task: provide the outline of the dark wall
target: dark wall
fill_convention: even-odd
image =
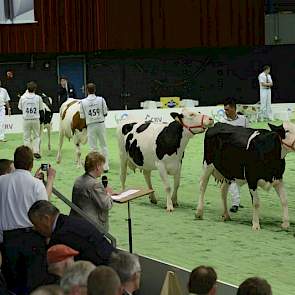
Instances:
[[[162,0],[70,0],[35,0],[35,15],[36,23],[28,24],[0,25],[0,53],[53,53],[86,52],[104,49],[178,48],[238,46],[255,46],[264,44],[264,0],[184,0],[180,1]]]
[[[183,99],[198,99],[201,105],[215,105],[221,103],[225,97],[234,96],[241,103],[256,103],[259,99],[259,87],[257,77],[264,64],[270,64],[274,86],[272,92],[272,102],[294,102],[295,66],[294,45],[284,46],[269,46],[250,48],[204,49],[168,50],[102,51],[86,55],[86,73],[87,81],[94,81],[97,86],[97,94],[105,97],[110,109],[123,109],[126,103],[129,109],[140,108],[140,102],[146,100],[158,100],[162,96],[179,96]],[[57,77],[57,57],[52,55],[26,56],[0,56],[0,65],[4,75],[5,69],[11,68],[14,72],[14,77],[7,87],[15,106],[18,100],[17,94],[23,93],[27,81],[36,80],[41,90],[56,99]],[[50,62],[50,69],[44,68],[44,62]]]

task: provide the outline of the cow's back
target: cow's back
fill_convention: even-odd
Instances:
[[[64,103],[63,103],[60,109],[60,131],[64,133],[64,135],[68,138],[72,138],[73,134],[72,126],[73,120],[77,115],[80,119],[79,111],[80,107],[80,101],[75,99],[69,99]]]
[[[119,147],[121,152],[127,155],[128,160],[138,167],[145,170],[155,170],[157,161],[161,160],[165,162],[165,155],[181,159],[183,154],[177,154],[177,150],[180,146],[182,131],[182,127],[178,122],[166,123],[138,122],[129,122],[125,124],[123,122],[118,128]],[[178,132],[180,136],[177,136]]]
[[[234,126],[224,123],[217,123],[215,126],[207,130],[205,134],[204,145],[204,157],[203,161],[208,165],[213,164],[216,169],[227,179],[244,179],[244,167],[248,157],[247,145],[250,138],[255,132],[255,129],[241,127],[239,126]]]

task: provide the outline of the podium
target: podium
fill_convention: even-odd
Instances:
[[[132,227],[130,203],[132,200],[149,194],[153,192],[155,192],[151,189],[129,189],[124,191],[117,195],[112,195],[111,197],[115,203],[127,203],[128,207],[128,220],[127,218],[128,224],[128,228],[129,246],[129,251],[131,254],[133,250],[132,241]]]

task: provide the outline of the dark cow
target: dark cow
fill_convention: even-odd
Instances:
[[[204,132],[207,127],[213,125],[213,120],[208,116],[184,110],[182,114],[174,113],[170,114],[175,120],[168,124],[147,122],[129,121],[129,123],[123,122],[118,126],[118,136],[121,165],[121,183],[124,190],[127,171],[127,165],[134,170],[138,168],[142,170],[148,187],[152,190],[151,175],[151,170],[159,170],[160,175],[164,185],[167,197],[167,211],[173,211],[173,205],[177,205],[177,191],[179,186],[180,178],[181,164],[185,148],[190,138],[195,134]],[[174,190],[172,191],[168,179],[168,175],[174,175]],[[154,193],[149,197],[152,203],[157,203]]]
[[[221,194],[223,202],[224,210],[223,216],[224,220],[230,220],[226,201],[228,189],[230,182],[234,180],[241,185],[247,182],[252,199],[253,209],[253,221],[252,219],[253,230],[260,230],[259,217],[259,198],[257,192],[257,187],[259,186],[267,190],[273,185],[280,198],[283,209],[283,220],[282,227],[288,229],[289,225],[287,199],[282,180],[285,167],[285,157],[288,152],[295,151],[295,125],[286,121],[280,126],[276,126],[269,124],[270,130],[245,128],[218,123],[207,131],[205,135],[204,146],[204,172],[201,178],[200,185],[200,196],[196,213],[196,217],[202,219],[204,206],[204,197],[209,178],[212,174],[217,180],[222,182],[221,189]]]
[[[40,95],[43,101],[43,103],[44,111],[41,111],[40,114],[40,152],[41,150],[41,145],[42,137],[44,130],[45,129],[46,129],[48,137],[48,150],[51,150],[51,139],[52,119],[53,114],[52,107],[52,98],[47,96],[47,95],[43,93]]]
[[[81,149],[80,144],[85,144],[87,141],[87,134],[86,123],[85,119],[81,119],[79,109],[80,111],[80,105],[81,101],[79,100],[70,98],[60,106],[60,111],[59,140],[59,144],[57,158],[57,163],[61,163],[61,151],[63,143],[64,137],[66,137],[69,139],[73,138],[73,140],[76,150],[76,163],[78,167],[81,167]]]

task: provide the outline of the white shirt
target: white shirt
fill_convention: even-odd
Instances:
[[[102,97],[97,96],[93,94],[90,94],[85,98],[81,101],[80,108],[80,117],[86,119],[86,123],[87,125],[93,123],[103,123],[107,114],[107,106],[104,98]]]
[[[265,74],[267,73],[264,72],[260,73],[258,77],[260,88],[261,89],[270,89],[270,87],[263,86],[261,83],[272,83],[272,79],[270,74]]]
[[[4,106],[5,106],[5,105],[9,100],[10,102],[10,98],[6,89],[1,87],[0,88],[0,108]]]
[[[42,98],[34,93],[29,93],[31,92],[26,91],[21,97],[19,101],[18,108],[22,111],[23,115],[23,118],[26,120],[38,119],[40,118],[40,114],[39,112],[40,110],[44,110]]]
[[[246,117],[242,115],[237,115],[235,119],[231,119],[227,117],[222,118],[220,121],[221,123],[225,123],[235,126],[249,127],[249,125],[248,121]]]
[[[29,170],[16,169],[13,173],[0,176],[0,231],[11,230],[20,228],[33,227],[27,215],[30,208],[37,200],[48,200],[48,197],[46,189],[42,181],[32,176]]]

